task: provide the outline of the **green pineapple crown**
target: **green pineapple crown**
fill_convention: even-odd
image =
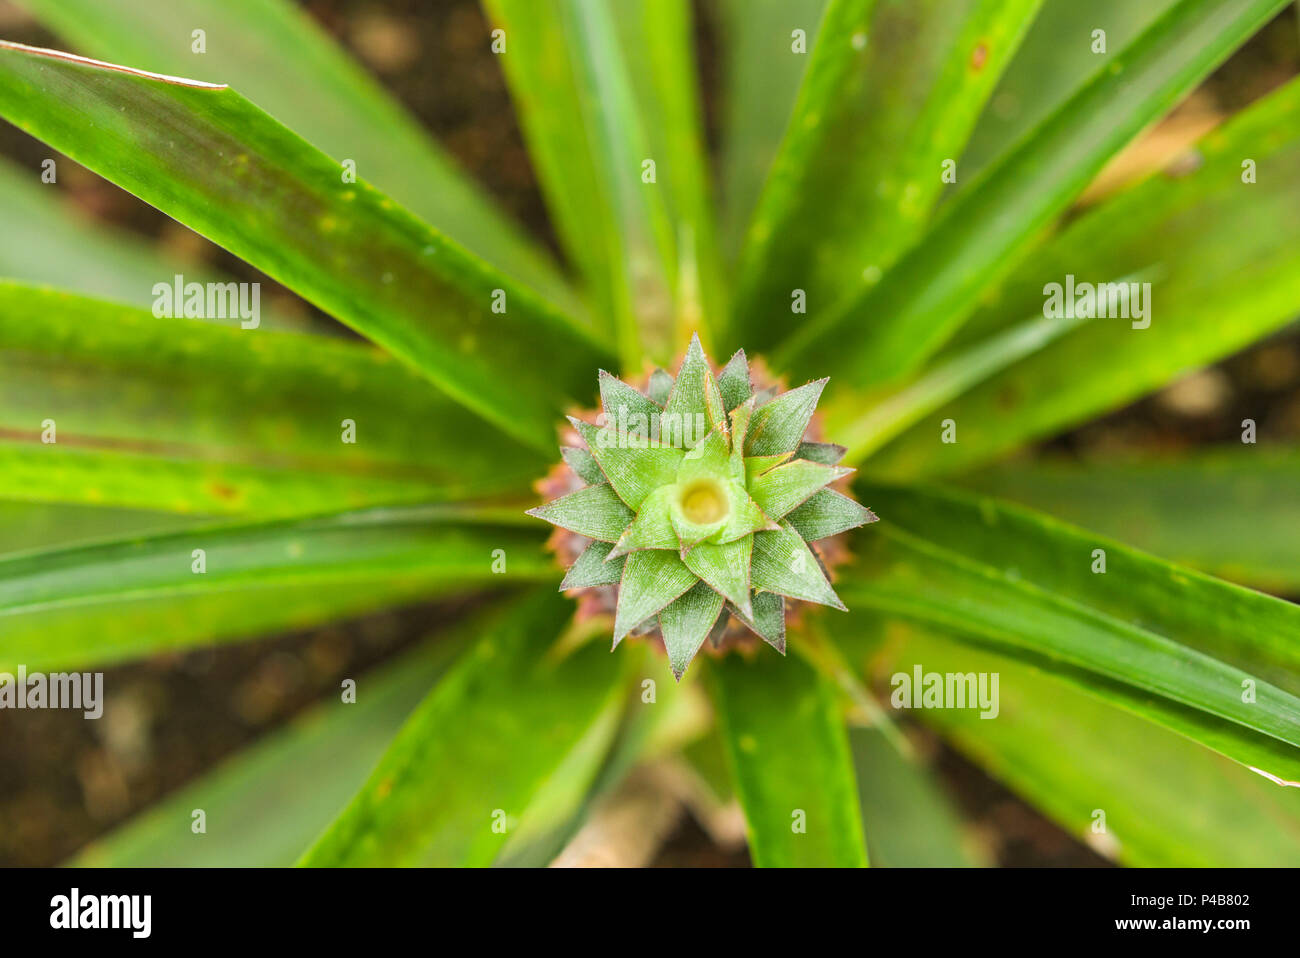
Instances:
[[[755,394],[744,350],[738,350],[716,377],[696,335],[675,377],[657,368],[645,393],[601,370],[599,380],[603,412],[595,425],[570,417],[586,448],[562,447],[564,462],[585,485],[528,513],[591,540],[564,577],[560,590],[617,587],[613,647],[631,632],[653,631],[656,617],[673,673],[678,680],[710,634],[719,635],[728,613],[784,655],[786,601],[795,600],[844,608],[811,544],[876,520],[873,512],[827,486],[854,471],[838,465],[845,448],[804,439],[826,379],[781,393],[772,388]]]

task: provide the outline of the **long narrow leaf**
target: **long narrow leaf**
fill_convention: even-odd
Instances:
[[[1037,508],[1055,517],[1135,545],[1148,552],[1239,583],[1276,593],[1300,595],[1300,449],[1244,444],[1177,456],[1108,457],[1103,460],[1079,462],[1060,460],[1020,461],[980,472],[963,479],[964,486]]]
[[[851,729],[849,734],[871,861],[874,867],[946,868],[971,866],[984,863],[963,831],[958,813],[932,770],[915,759],[904,758],[883,733],[875,728]]]
[[[297,628],[360,611],[437,596],[471,585],[487,586],[554,579],[554,570],[536,531],[491,523],[492,514],[481,516],[451,507],[430,506],[348,513],[313,519],[198,527],[162,534],[0,557],[0,664],[34,668],[111,662],[222,639],[248,637],[277,629]]]
[[[1268,677],[1294,693],[1300,693],[1300,646],[1289,639],[1300,620],[1300,606],[1194,572],[1034,511],[957,491],[866,484],[866,496],[890,515],[889,527],[1023,584],[1112,618],[1169,637],[1192,649]],[[1093,552],[1104,550],[1104,562]]]
[[[84,543],[98,539],[120,538],[131,535],[139,536],[172,531],[202,522],[201,518],[176,515],[157,511],[63,504],[53,504],[0,500],[0,555],[14,552],[31,551],[35,543],[44,549]]]
[[[828,314],[844,291],[858,287],[865,272],[880,277],[923,230],[930,211],[956,161],[982,107],[1037,10],[1040,0],[831,0],[790,124],[751,225],[739,272],[734,338],[749,348],[766,348],[784,339],[791,325],[792,292],[803,290],[803,320]]]
[[[1001,370],[1042,349],[1087,320],[1073,317],[1034,317],[961,351],[919,374],[905,386],[896,390],[882,390],[879,397],[841,392],[834,405],[825,410],[828,420],[835,422],[834,435],[848,445],[848,461],[859,462],[940,407]]]
[[[208,514],[298,515],[389,502],[485,496],[518,489],[544,469],[548,458],[525,449],[495,427],[442,396],[400,364],[371,348],[325,337],[223,327],[193,320],[161,319],[136,309],[0,281],[0,462],[0,496],[45,501],[75,501]]]
[[[160,510],[183,515],[281,517],[310,515],[350,508],[434,501],[447,498],[447,489],[420,479],[388,479],[360,474],[316,472],[309,468],[287,468],[173,456],[164,448],[161,455],[73,445],[67,438],[60,444],[45,445],[36,438],[40,431],[24,430],[21,441],[0,440],[0,489],[8,498],[45,503],[82,503],[140,510]]]
[[[600,643],[589,643],[557,662],[552,647],[573,606],[560,595],[545,591],[509,606],[491,622],[474,629],[479,642],[466,659],[428,695],[397,736],[360,792],[301,860],[307,866],[372,865],[489,865],[514,831],[522,826],[521,816],[553,772],[594,730],[611,740],[630,677],[626,666],[635,659],[611,655]]]
[[[719,52],[724,64],[721,126],[720,192],[722,245],[729,259],[736,258],[753,210],[789,120],[811,52],[815,48],[826,0],[717,0],[714,27],[726,41]]]
[[[639,368],[644,348],[657,363],[667,363],[677,347],[674,332],[675,249],[665,198],[658,184],[643,180],[649,155],[645,122],[613,24],[615,13],[604,0],[484,0],[497,28],[504,30],[507,47],[501,58],[553,217],[571,258],[585,271],[603,314],[612,321],[624,366]]]
[[[401,105],[344,52],[299,4],[286,0],[115,0],[111,5],[94,0],[20,0],[26,7],[84,54],[154,72],[228,83],[340,163],[351,159],[360,175],[472,252],[569,309],[573,298],[548,257],[496,208],[486,195],[425,132]],[[202,50],[197,49],[195,30],[203,30]]]
[[[926,672],[996,674],[999,678],[999,714],[989,721],[972,709],[922,709],[914,716],[938,729],[969,757],[1031,801],[1072,834],[1106,856],[1132,866],[1234,867],[1293,866],[1300,862],[1300,789],[1282,788],[1188,740],[1094,696],[1090,688],[1047,675],[1011,657],[945,638],[926,630],[908,629],[904,634],[896,631],[872,666],[887,674],[892,670],[909,672],[920,663]]]
[[[749,662],[734,654],[712,664],[712,689],[735,789],[745,813],[751,858],[758,867],[838,866],[859,867],[867,864],[856,780],[836,689],[800,659],[775,656],[767,650]]]
[[[601,739],[590,744],[607,746],[600,752],[593,747],[574,752],[534,799],[523,816],[530,826],[517,829],[493,863],[495,867],[538,867],[553,863],[587,825],[597,822],[603,799],[612,796],[642,762],[652,762],[698,739],[711,724],[706,701],[690,678],[683,683],[657,684],[654,702],[646,702],[643,695],[629,698],[624,704],[621,722],[612,745]],[[593,779],[587,776],[591,768],[582,764],[593,760],[600,765]],[[640,675],[647,675],[644,655]],[[650,675],[659,663],[651,661]],[[597,843],[596,856],[604,850]],[[643,677],[638,685],[645,689]]]
[[[439,638],[356,680],[356,702],[328,701],[315,705],[283,728],[244,750],[140,816],[83,849],[70,864],[85,867],[263,867],[292,865],[349,801],[414,707],[449,669],[472,635],[460,628],[455,636]],[[191,830],[193,809],[204,810],[207,831],[197,836]]]
[[[711,330],[723,325],[726,306],[719,256],[709,158],[704,133],[696,55],[694,11],[689,0],[616,0],[614,21],[644,123],[649,155],[656,159],[656,183],[664,193],[676,246],[676,349],[695,331],[709,339]]]
[[[944,208],[928,234],[876,285],[865,290],[844,308],[809,322],[777,357],[778,363],[798,375],[814,369],[817,375],[842,373],[864,384],[881,382],[910,371],[945,342],[975,308],[979,293],[1005,275],[1025,253],[1031,240],[1056,217],[1120,148],[1172,107],[1206,75],[1286,4],[1284,0],[1182,0],[1115,57],[1109,66],[1025,138],[1016,149]]]
[[[850,608],[874,608],[991,644],[1049,667],[1089,675],[1099,685],[1114,685],[1141,714],[1190,734],[1239,761],[1294,780],[1300,767],[1299,652],[1291,639],[1300,627],[1300,607],[1194,573],[1022,510],[952,494],[872,486],[867,497],[891,520],[860,542],[870,548],[840,587]]]
[[[0,278],[55,287],[149,309],[156,300],[154,287],[161,279],[184,273],[189,281],[229,283],[230,277],[180,258],[132,233],[94,220],[77,210],[56,185],[42,182],[42,169],[27,169],[0,158],[0,211],[4,215],[5,229],[0,232]],[[261,324],[269,329],[302,327],[303,321],[280,316],[267,309],[261,315]],[[211,320],[236,326],[241,319],[232,316]],[[55,167],[56,184],[67,174],[66,167]]]
[[[1085,216],[1024,263],[953,344],[952,354],[1001,329],[1010,318],[1044,308],[1046,284],[1120,282],[1139,269],[1157,271],[1148,291],[1129,286],[1145,299],[1145,318],[1116,316],[1092,321],[934,411],[932,418],[899,437],[870,460],[866,468],[882,476],[899,477],[956,472],[983,462],[1018,445],[1119,406],[1169,381],[1180,373],[1220,359],[1290,321],[1300,310],[1300,223],[1291,213],[1300,203],[1300,82],[1293,81],[1258,103],[1198,145],[1196,171],[1178,178],[1154,177]],[[953,419],[958,431],[957,443],[936,443],[938,422]],[[1256,167],[1255,182],[1246,182],[1246,160]]]
[[[979,173],[1018,145],[1019,141],[1102,71],[1137,36],[1167,11],[1178,0],[1091,0],[1087,3],[1045,2],[999,82],[959,161],[962,174],[957,190],[974,181]]]
[[[0,43],[0,114],[226,248],[385,347],[446,390],[450,396],[539,450],[550,446],[555,416],[565,404],[588,393],[590,371],[605,355],[581,329],[530,290],[512,282],[364,182],[349,182],[342,168],[229,87],[161,77],[53,52]]]

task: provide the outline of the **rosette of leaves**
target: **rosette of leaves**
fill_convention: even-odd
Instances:
[[[826,380],[819,380],[779,394],[774,388],[755,394],[745,353],[740,349],[715,378],[698,338],[694,336],[675,378],[659,369],[651,377],[649,394],[601,371],[602,425],[569,418],[586,447],[562,449],[567,465],[586,485],[529,513],[592,541],[568,570],[561,589],[617,587],[614,647],[631,632],[660,632],[673,673],[679,679],[706,639],[732,616],[778,651],[785,652],[785,608],[787,599],[844,608],[811,544],[876,520],[871,511],[829,486],[854,471],[838,465],[845,447],[804,440]]]
[[[0,168],[0,671],[102,668],[344,622],[418,603],[433,627],[387,668],[358,672],[355,704],[322,693],[315,720],[287,724],[108,837],[84,859],[121,864],[487,864],[549,861],[632,767],[669,756],[743,809],[754,864],[862,865],[966,862],[955,813],[889,721],[923,725],[1072,834],[1124,864],[1195,865],[1300,864],[1300,622],[1300,510],[1300,450],[1254,392],[1237,397],[1245,433],[1221,432],[1217,448],[1082,446],[1087,462],[1038,445],[1275,335],[1300,313],[1300,84],[1277,67],[1214,106],[1241,105],[1196,142],[1181,122],[1127,151],[1242,48],[1228,75],[1295,46],[1288,0],[709,0],[485,0],[477,68],[505,76],[560,258],[463,173],[444,147],[295,0],[17,0],[46,30],[4,16],[5,37],[70,53],[0,42],[0,116],[50,148]],[[595,459],[626,451],[576,440],[564,458],[579,471],[546,495],[605,497],[608,526],[571,534],[569,584],[595,573],[614,580],[577,593],[613,621],[625,570],[652,558],[686,567],[729,546],[712,526],[755,505],[829,562],[842,541],[854,558],[833,573],[847,612],[786,617],[790,654],[728,655],[695,663],[679,686],[628,642],[610,655],[604,618],[577,626],[532,507],[564,413],[594,404],[594,372],[665,366],[695,333],[721,358],[742,346],[806,398],[827,375],[816,418],[845,458],[808,444],[756,450],[758,419],[790,401],[758,391],[748,423],[739,374],[698,382],[661,373],[615,400],[652,418],[688,396],[707,416],[701,444],[626,450],[631,475],[654,477],[635,510]],[[800,522],[835,484],[780,516],[757,486],[786,465],[741,476],[730,453],[855,468],[852,491],[884,520],[828,540]],[[152,288],[176,277],[220,286],[238,259],[243,279],[273,278],[260,324],[155,315]],[[180,223],[210,268],[88,216],[70,160],[124,189]],[[892,713],[882,678],[925,671],[1002,675],[997,720],[958,707]],[[1150,326],[1097,316],[1045,317],[1043,288],[1072,274],[1086,283],[1152,282]],[[746,631],[733,609],[795,602],[790,561],[765,569],[767,525],[749,532],[749,563],[718,570],[728,640]],[[690,611],[676,662],[684,664],[721,592],[693,571],[622,616],[634,633]],[[609,559],[625,532],[675,538]],[[196,807],[214,827],[203,841],[175,840]],[[1166,176],[1158,169],[1181,136],[1188,152]],[[696,38],[710,38],[706,81],[697,70]],[[0,820],[25,801],[0,790]],[[692,468],[709,481],[683,498]]]

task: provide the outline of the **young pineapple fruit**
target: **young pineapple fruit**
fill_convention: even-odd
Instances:
[[[675,377],[656,369],[645,393],[601,370],[599,380],[603,413],[595,423],[569,418],[584,446],[561,448],[568,475],[547,487],[555,492],[571,490],[529,513],[575,535],[556,543],[558,554],[576,556],[560,588],[599,590],[615,614],[613,647],[629,634],[661,634],[673,674],[678,681],[708,636],[723,637],[729,616],[784,654],[786,607],[803,601],[844,609],[812,544],[876,520],[872,512],[829,486],[854,471],[837,465],[844,447],[804,440],[826,379],[778,394],[774,387],[755,394],[744,350],[738,351],[715,377],[698,338],[694,337]]]

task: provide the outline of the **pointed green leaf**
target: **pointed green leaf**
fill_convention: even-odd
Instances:
[[[733,468],[738,471],[745,468],[744,457],[744,450],[745,444],[755,408],[755,400],[751,397],[736,406],[729,414],[731,425],[730,437]]]
[[[663,408],[643,393],[601,369],[598,376],[602,409],[605,415],[605,425],[625,432],[632,431],[649,437],[658,436],[658,421]],[[644,417],[643,423],[639,417]]]
[[[854,472],[849,468],[824,465],[806,460],[797,459],[766,471],[749,483],[749,492],[754,501],[770,518],[778,520],[808,500],[812,495],[825,486]]]
[[[908,373],[944,344],[978,305],[981,292],[996,283],[1015,266],[1035,240],[1122,147],[1186,96],[1202,79],[1286,5],[1285,0],[1182,0],[1144,31],[1083,87],[974,184],[943,207],[927,234],[876,284],[806,325],[775,356],[776,365],[796,373],[841,374],[858,385],[878,384]]]
[[[434,390],[419,376],[365,344],[267,329],[247,330],[187,319],[156,318],[148,311],[46,289],[0,281],[0,436],[0,497],[131,506],[201,514],[284,516],[327,512],[370,505],[522,492],[548,461]],[[41,422],[50,417],[57,423],[57,442],[43,444]],[[340,442],[350,423],[358,442]]]
[[[762,639],[783,655],[786,651],[786,640],[785,599],[782,595],[771,592],[759,592],[752,595],[752,618],[744,616],[734,605],[728,603],[727,609],[751,631]]]
[[[678,681],[704,642],[722,610],[724,598],[701,581],[659,612],[659,621],[671,669]]]
[[[705,438],[686,454],[677,474],[677,483],[683,484],[702,476],[735,479],[740,478],[740,474],[733,471],[729,434],[724,427],[720,426],[713,429]]]
[[[40,180],[41,171],[0,159],[0,208],[5,210],[6,229],[0,233],[0,277],[77,293],[147,309],[155,302],[154,285],[177,274],[202,284],[233,281],[230,276],[144,238],[141,234],[87,218],[69,191],[60,192]],[[261,327],[269,329],[293,329],[302,327],[304,321],[272,313],[272,303],[262,310]],[[209,320],[236,326],[241,321],[236,317],[213,317]]]
[[[787,521],[779,530],[755,533],[752,570],[752,583],[755,588],[760,588],[789,597],[826,605],[841,610],[845,608],[828,581],[819,561]]]
[[[551,650],[573,607],[564,597],[544,592],[511,605],[487,625],[474,628],[479,643],[415,710],[352,802],[299,862],[306,866],[379,865],[486,865],[492,862],[546,783],[591,734],[610,738],[618,725],[618,701],[625,693],[629,657],[611,656],[593,642],[558,660]],[[505,812],[507,829],[497,828],[494,808]]]
[[[835,686],[798,658],[781,658],[761,651],[751,662],[734,653],[710,664],[710,685],[735,789],[745,814],[751,858],[757,867],[863,867],[867,862],[856,780]]]
[[[871,663],[883,673],[909,671],[920,662],[928,672],[1000,674],[998,720],[984,721],[978,709],[924,709],[916,717],[935,728],[970,759],[1031,802],[1071,834],[1096,842],[1092,828],[1095,808],[1105,808],[1108,840],[1096,848],[1124,865],[1143,867],[1232,867],[1293,866],[1300,864],[1300,811],[1295,790],[1282,787],[1179,734],[1143,719],[1126,705],[1097,696],[1098,685],[1049,674],[1035,666],[946,635],[891,623],[891,639],[882,658]],[[836,630],[841,633],[861,624],[852,616]]]
[[[616,557],[641,549],[679,549],[681,544],[670,517],[670,500],[674,493],[674,486],[664,486],[652,491],[643,502],[635,518],[622,535],[615,546],[612,555]]]
[[[587,450],[576,447],[561,447],[561,454],[565,462],[575,474],[585,482],[591,485],[603,483],[607,481],[597,462]]]
[[[1140,4],[1125,0],[1091,0],[1086,4],[1045,2],[998,83],[960,158],[961,175],[957,188],[977,182],[978,174],[1017,146],[1020,140],[1063,104],[1097,74],[1139,34],[1175,4],[1178,0],[1146,0]],[[1105,30],[1105,49],[1099,49],[1091,31],[1099,29]],[[1089,42],[1075,42],[1081,37],[1087,37]]]
[[[795,458],[807,460],[833,466],[838,464],[844,457],[848,451],[846,447],[838,444],[818,442],[801,442],[795,453]]]
[[[657,488],[673,482],[684,455],[682,450],[635,436],[627,436],[610,427],[599,428],[570,416],[570,421],[579,432],[615,492],[633,510],[639,509],[647,496]]]
[[[637,368],[647,352],[654,361],[666,362],[675,346],[674,300],[678,254],[662,186],[643,182],[642,162],[650,157],[643,104],[638,98],[614,24],[614,11],[607,4],[565,0],[541,5],[532,0],[488,0],[485,6],[494,24],[505,31],[507,47],[500,57],[532,159],[561,242],[590,283],[601,315],[610,319],[625,369]]]
[[[673,430],[673,444],[689,449],[702,440],[715,426],[726,422],[721,396],[698,337],[694,335],[678,372],[673,389],[664,407],[665,420],[664,431]]]
[[[748,619],[754,615],[750,593],[750,569],[753,545],[753,536],[747,536],[725,544],[702,543],[691,549],[684,555],[684,561],[688,569],[724,597]]]
[[[614,634],[615,645],[634,628],[648,618],[656,614],[698,581],[675,552],[660,550],[641,550],[632,553],[627,557],[619,591]]]
[[[971,345],[999,335],[1012,318],[1043,309],[1045,283],[1065,284],[1070,273],[1081,283],[1119,282],[1139,269],[1152,268],[1145,320],[1097,319],[1083,324],[934,409],[932,417],[912,427],[871,457],[871,470],[890,479],[951,473],[977,466],[1028,441],[1044,437],[1132,401],[1189,370],[1218,361],[1290,322],[1300,311],[1300,220],[1287,214],[1300,203],[1300,82],[1293,80],[1257,102],[1196,145],[1198,168],[1178,177],[1154,176],[1084,215],[1016,269],[990,304],[973,316],[967,329],[936,362],[941,370]],[[934,423],[953,417],[960,425],[959,443],[933,443]],[[1257,183],[1242,183],[1244,157],[1256,162]]]
[[[901,388],[881,390],[885,395],[842,395],[836,405],[824,411],[834,434],[851,445],[853,462],[861,462],[911,427],[926,420],[936,411],[974,387],[1044,349],[1084,324],[1092,321],[1093,317],[1050,317],[1035,315],[1020,323],[963,348],[956,348],[919,373]],[[1146,280],[1148,275],[1139,273],[1120,278],[1117,282],[1127,284]],[[1042,313],[1040,304],[1035,312]]]
[[[794,51],[795,30],[802,31],[806,51],[814,50],[827,0],[721,0],[715,7],[717,35],[728,38],[718,51],[724,62],[720,149],[721,229],[728,260],[736,257],[755,204],[784,134],[810,56]]]
[[[820,379],[779,395],[755,410],[745,441],[745,457],[791,453],[798,447],[809,424],[827,380]]]
[[[1280,595],[1300,595],[1300,449],[1296,446],[1234,444],[1183,454],[1108,456],[1081,461],[1052,458],[996,467],[963,479],[963,485],[988,495],[996,495],[1125,542],[1166,559],[1185,564],[1224,579]]]
[[[624,562],[622,557],[610,558],[611,544],[605,542],[595,541],[588,546],[570,568],[560,586],[559,591],[617,584],[621,579]]]
[[[356,702],[343,702],[331,694],[158,803],[81,850],[69,864],[75,867],[291,867],[348,803],[420,700],[449,670],[474,636],[471,629],[459,628],[454,635],[438,634],[393,661],[359,676]],[[214,841],[176,842],[177,828],[190,821],[193,809],[202,808],[207,815],[207,833]]]
[[[363,67],[351,59],[303,7],[287,0],[166,0],[118,0],[110,5],[91,0],[22,0],[26,7],[82,54],[158,73],[231,84],[264,110],[336,160],[352,159],[358,174],[467,249],[569,309],[574,298],[550,257],[493,203],[487,192],[459,169],[451,154],[432,141],[420,123]],[[200,25],[212,41],[196,54],[191,31]]]
[[[661,368],[656,368],[651,374],[648,387],[648,395],[655,402],[661,405],[667,402],[672,390],[675,380],[671,375]]]
[[[878,520],[874,513],[854,500],[832,489],[824,489],[815,493],[808,501],[791,511],[785,518],[807,543],[830,537]]]
[[[726,485],[731,498],[731,511],[721,529],[712,534],[709,541],[724,544],[759,530],[776,528],[776,523],[764,513],[750,497],[740,483],[732,481]]]
[[[749,229],[740,266],[735,311],[735,338],[757,349],[767,349],[789,332],[791,290],[803,291],[810,318],[830,311],[844,294],[863,285],[865,276],[879,278],[920,235],[944,186],[958,176],[956,162],[985,102],[1037,11],[1042,0],[830,0],[794,111]]]
[[[0,672],[22,663],[34,670],[122,661],[176,649],[299,628],[468,588],[554,579],[554,561],[542,551],[538,530],[494,524],[494,515],[465,507],[426,506],[376,509],[304,519],[194,526],[174,531],[0,557]],[[493,569],[496,549],[505,557],[505,568]]]
[[[752,391],[747,358],[744,349],[739,349],[731,358],[719,373],[718,380],[719,390],[723,400],[724,408],[730,413],[751,397]]]
[[[744,460],[746,475],[746,486],[752,486],[760,476],[791,459],[791,453],[783,453],[777,455],[769,456],[749,457]]]
[[[1300,627],[1300,607],[1223,583],[1017,508],[953,493],[871,486],[870,493],[890,521],[856,543],[857,561],[846,570],[844,588],[850,606],[888,612],[1004,649],[1043,668],[1067,674],[1142,715],[1192,737],[1243,763],[1289,780],[1300,780],[1300,653],[1291,639]],[[1242,689],[1250,687],[1254,695],[1243,701]]]
[[[229,87],[174,79],[0,42],[0,114],[237,255],[377,343],[512,436],[543,451],[550,449],[556,413],[587,393],[590,371],[609,358],[593,335],[529,289],[513,282],[364,182],[344,183],[339,165]]]
[[[607,482],[598,485],[588,486],[536,508],[528,510],[528,514],[584,536],[611,543],[616,542],[634,517],[634,513],[623,502]]]

